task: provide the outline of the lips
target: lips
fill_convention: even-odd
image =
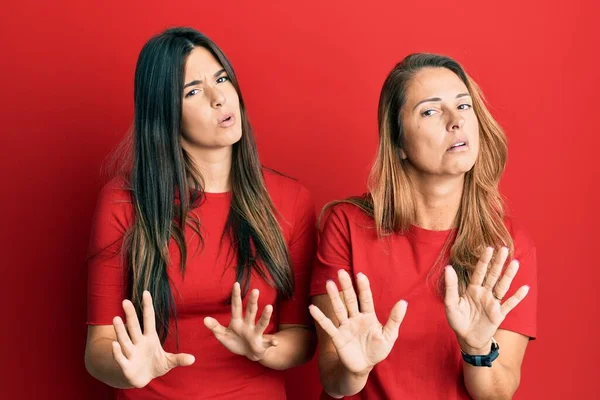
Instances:
[[[233,114],[232,113],[228,113],[221,116],[218,120],[218,125],[222,127],[228,127],[234,124],[235,122],[235,118]]]
[[[452,144],[447,150],[448,151],[462,148],[468,146],[468,142],[466,141],[464,141],[460,140],[462,141],[457,141]]]

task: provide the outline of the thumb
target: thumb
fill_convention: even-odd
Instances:
[[[400,326],[405,316],[407,309],[408,304],[405,300],[401,300],[395,304],[390,313],[389,319],[383,329],[383,333],[386,338],[390,341],[394,341],[397,339]]]
[[[195,358],[193,355],[185,353],[180,353],[176,354],[170,353],[166,353],[166,357],[168,362],[168,365],[170,369],[177,367],[183,367],[191,365],[195,362]]]
[[[223,326],[215,319],[211,317],[205,317],[204,320],[204,325],[213,332],[214,335],[225,334],[227,329]]]
[[[445,269],[445,274],[444,278],[445,284],[445,296],[444,303],[447,308],[451,308],[458,304],[460,298],[459,295],[458,280],[456,272],[452,266],[447,266]]]

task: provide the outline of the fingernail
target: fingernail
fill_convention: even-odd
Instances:
[[[403,302],[404,302],[407,308],[408,305],[408,302],[407,301],[403,299],[403,300],[400,301]]]
[[[365,276],[362,272],[358,272],[360,273],[357,273],[357,278],[364,277]]]

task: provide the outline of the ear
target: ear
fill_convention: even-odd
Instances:
[[[400,157],[402,160],[406,160],[407,159],[407,155],[406,154],[402,148],[399,149],[400,153]]]

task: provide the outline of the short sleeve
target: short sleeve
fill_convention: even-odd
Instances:
[[[349,223],[347,216],[342,210],[343,204],[334,206],[332,209],[326,211],[322,228],[319,237],[316,259],[313,267],[310,292],[311,296],[318,295],[327,293],[325,287],[327,280],[332,280],[337,281],[337,274],[340,269],[344,269],[352,275],[352,264],[350,234]]]
[[[110,181],[102,190],[99,196],[92,224],[90,243],[87,258],[88,283],[87,288],[87,325],[107,325],[112,324],[112,319],[116,316],[124,317],[122,306],[122,301],[126,298],[127,278],[122,251],[123,237],[131,225],[133,213],[130,197],[118,182]]]
[[[300,187],[294,208],[293,228],[289,243],[289,250],[295,282],[295,288],[293,298],[280,300],[278,304],[278,324],[294,324],[309,325],[312,321],[308,312],[309,300],[309,289],[311,269],[315,254],[317,237],[314,203],[307,189],[300,185]]]
[[[499,328],[515,332],[527,336],[531,339],[535,339],[537,332],[537,273],[536,250],[533,242],[527,233],[521,229],[514,227],[512,234],[515,248],[514,257],[519,263],[519,269],[511,284],[510,289],[504,297],[506,299],[513,295],[518,289],[524,285],[531,286],[528,294],[507,316]]]

